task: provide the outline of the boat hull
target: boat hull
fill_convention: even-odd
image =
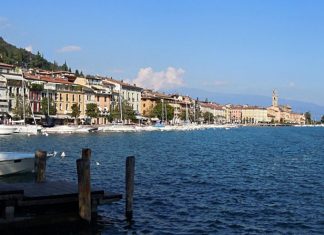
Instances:
[[[25,158],[23,159],[16,159],[10,160],[0,161],[0,176],[15,174],[22,173],[34,172],[34,158]]]
[[[0,125],[0,135],[8,135],[12,134],[16,131],[16,127],[15,127],[8,125],[9,126],[5,125]]]
[[[28,134],[30,134],[35,135],[39,133],[41,129],[39,126],[33,125],[17,125],[13,126],[16,127],[15,133]]]

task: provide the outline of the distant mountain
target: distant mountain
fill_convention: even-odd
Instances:
[[[67,66],[66,62],[62,65],[58,65],[55,61],[52,63],[46,60],[40,52],[37,52],[37,54],[34,54],[22,48],[18,48],[15,46],[6,42],[1,36],[0,38],[0,62],[18,66],[28,68],[37,68],[46,70],[59,71],[57,70],[71,71],[71,69]]]
[[[184,95],[188,95],[193,98],[199,98],[199,100],[205,101],[206,98],[209,101],[213,101],[222,104],[241,104],[256,105],[264,107],[267,107],[271,105],[271,97],[258,95],[231,94],[219,93],[206,91],[201,89],[191,88],[180,88],[176,90],[166,90],[163,92],[170,93],[179,93]],[[313,103],[293,100],[285,99],[279,97],[279,104],[289,104],[292,108],[293,112],[301,113],[310,112],[312,116],[312,118],[316,120],[320,120],[321,116],[324,115],[324,107]]]

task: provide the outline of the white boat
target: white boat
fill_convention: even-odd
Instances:
[[[12,174],[21,173],[33,172],[34,170],[34,153],[30,153],[10,152],[0,152],[0,176]]]
[[[0,125],[0,135],[8,135],[13,134],[16,130],[17,128],[11,125]]]
[[[86,133],[95,131],[97,129],[96,127],[86,126],[74,126],[62,125],[60,126],[56,126],[52,127],[42,128],[41,132],[44,133],[58,133],[63,134],[82,133]]]
[[[126,125],[118,124],[116,125],[106,125],[100,126],[98,127],[98,131],[107,132],[133,132],[140,131],[132,125]]]
[[[41,127],[37,125],[15,124],[12,126],[16,128],[15,133],[28,134],[36,135],[41,131]]]

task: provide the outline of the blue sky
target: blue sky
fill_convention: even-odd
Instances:
[[[221,93],[264,95],[270,96],[272,89],[276,88],[282,98],[306,101],[324,105],[323,79],[324,73],[324,1],[242,1],[192,1],[188,0],[168,1],[140,1],[21,1],[11,0],[1,3],[0,16],[0,35],[9,42],[23,48],[28,48],[35,52],[40,51],[47,59],[61,63],[65,61],[74,69],[81,69],[84,73],[105,75],[158,89],[190,87]]]

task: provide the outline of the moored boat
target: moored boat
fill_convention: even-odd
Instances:
[[[28,134],[34,135],[38,134],[41,130],[41,127],[36,125],[14,125],[12,126],[16,128],[15,133]]]
[[[0,176],[21,173],[33,172],[34,170],[34,153],[30,153],[12,152],[0,152]]]
[[[17,128],[13,126],[9,125],[0,125],[0,135],[8,135],[13,134],[16,130]]]

